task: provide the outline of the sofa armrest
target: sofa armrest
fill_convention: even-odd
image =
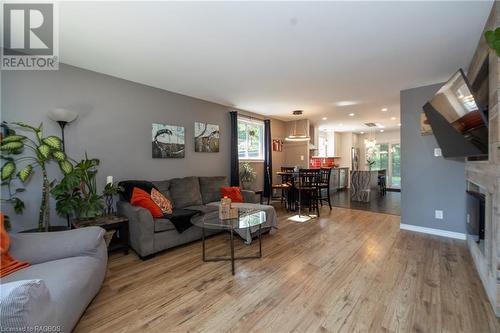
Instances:
[[[104,238],[105,230],[99,227],[88,227],[84,228],[57,232],[45,232],[23,233],[10,234],[10,247],[9,252],[15,260],[27,261],[32,264],[36,264],[70,257],[85,256],[92,256],[96,254],[100,244],[104,242]]]
[[[154,220],[149,210],[138,206],[134,206],[126,201],[117,201],[117,210],[119,214],[128,218],[129,222],[129,230],[130,246],[137,252],[139,256],[144,257],[154,253]]]
[[[241,190],[242,196],[243,194],[243,199],[245,203],[258,203],[259,201],[255,192],[250,190]]]

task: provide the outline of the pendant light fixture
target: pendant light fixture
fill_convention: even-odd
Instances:
[[[287,141],[292,141],[297,142],[304,141],[308,141],[311,139],[310,138],[307,133],[307,129],[305,125],[303,126],[302,131],[298,131],[297,126],[299,119],[295,119],[294,122],[292,132],[284,139]],[[303,110],[296,110],[291,113],[295,116],[299,117],[303,114]]]
[[[376,145],[377,142],[375,137],[375,133],[373,131],[369,131],[367,134],[367,138],[364,139],[364,143],[366,148],[369,149],[374,149]]]

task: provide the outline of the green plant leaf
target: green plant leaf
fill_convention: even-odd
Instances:
[[[19,171],[17,175],[17,176],[22,182],[26,182],[26,181],[32,173],[33,169],[32,165],[27,165]]]
[[[11,177],[15,171],[16,167],[15,163],[11,161],[9,161],[2,166],[1,171],[1,180],[3,181],[8,179],[11,178]]]
[[[66,154],[63,152],[59,150],[55,150],[57,151],[52,151],[52,155],[56,161],[62,161],[66,159]]]
[[[15,142],[11,142],[5,143],[0,146],[0,150],[3,151],[13,152],[23,148],[24,146],[25,145],[21,142],[17,141]]]
[[[12,124],[14,124],[21,127],[25,128],[30,129],[35,132],[41,131],[37,128],[35,127],[22,122],[15,122]]]
[[[71,173],[73,169],[73,165],[67,160],[62,160],[64,161],[60,161],[59,164],[60,169],[66,174],[67,174]]]
[[[37,149],[40,155],[45,159],[47,159],[49,157],[50,151],[50,147],[47,145],[43,144],[39,146],[38,145]]]
[[[14,197],[10,199],[11,203],[15,204],[14,205],[14,211],[18,214],[22,214],[25,208],[25,206],[24,202],[20,199],[16,197]]]
[[[43,139],[42,138],[42,142],[52,148],[57,150],[61,150],[62,146],[62,142],[61,139],[56,136],[50,136]]]
[[[26,139],[26,136],[20,135],[10,135],[2,139],[2,144],[5,144],[11,142],[18,142],[22,141]]]
[[[497,27],[494,32],[495,39],[500,39],[500,27]]]
[[[486,31],[484,34],[485,39],[490,46],[494,41],[495,39],[495,33],[493,31],[489,30],[490,31]]]

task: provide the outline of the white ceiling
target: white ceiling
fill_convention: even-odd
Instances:
[[[467,68],[492,5],[491,1],[477,2],[258,2],[192,3],[132,2],[84,3],[69,2],[60,4],[60,59],[65,63],[210,101],[288,120],[292,110],[303,109],[306,117],[322,126],[339,130],[363,130],[363,121],[379,122],[388,129],[396,128],[399,121],[399,92],[403,89],[444,81],[460,67]],[[341,101],[354,101],[354,106],[336,106]],[[379,111],[384,107],[388,108],[387,112]],[[347,116],[353,111],[354,117]]]

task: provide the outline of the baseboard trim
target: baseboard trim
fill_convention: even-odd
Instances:
[[[451,238],[455,239],[466,240],[466,235],[463,233],[461,233],[449,231],[438,229],[424,227],[406,224],[400,224],[400,229],[405,230],[417,232],[434,235]]]

